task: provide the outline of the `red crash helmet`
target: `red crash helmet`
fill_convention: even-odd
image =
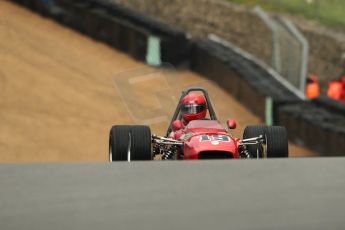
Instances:
[[[194,93],[190,93],[184,97],[181,101],[181,112],[183,119],[187,122],[194,120],[202,119],[206,118],[207,108],[206,102],[204,97],[198,94]]]

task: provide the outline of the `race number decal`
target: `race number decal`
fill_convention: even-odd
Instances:
[[[200,142],[211,141],[226,142],[230,142],[230,138],[228,136],[222,135],[201,135],[200,138]]]

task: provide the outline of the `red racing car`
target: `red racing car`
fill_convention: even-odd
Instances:
[[[151,135],[150,127],[139,125],[116,125],[111,128],[109,138],[109,161],[116,161],[149,160],[157,159],[166,160],[186,160],[209,159],[228,159],[251,158],[265,158],[288,157],[288,141],[286,128],[278,126],[266,126],[262,125],[252,126],[247,126],[244,131],[242,139],[232,136],[229,130],[236,128],[236,123],[233,119],[228,119],[226,128],[222,127],[217,118],[206,90],[202,88],[190,88],[183,91],[178,105],[173,116],[165,137],[161,137],[156,135]],[[184,99],[195,93],[201,94],[195,100],[184,105]],[[194,120],[188,120],[188,116],[202,114]],[[209,118],[205,117],[207,107]]]

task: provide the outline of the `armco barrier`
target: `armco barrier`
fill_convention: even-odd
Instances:
[[[103,41],[123,51],[128,52],[134,57],[142,60],[153,56],[156,58],[155,63],[148,63],[157,65],[163,62],[167,62],[178,65],[187,61],[189,50],[189,43],[184,32],[177,30],[158,21],[136,13],[119,5],[113,4],[108,1],[94,0],[79,1],[59,0],[55,0],[56,4],[65,11],[65,23],[83,32],[86,30],[86,33],[95,39]],[[157,41],[158,49],[151,49],[152,40]],[[159,54],[152,54],[153,50],[159,52]],[[86,21],[82,19],[86,17]]]
[[[284,106],[279,109],[279,124],[288,127],[290,139],[294,142],[307,147],[328,156],[340,156],[345,154],[345,117],[341,115],[333,113],[330,111],[307,102],[297,104]]]
[[[102,8],[96,8],[89,2],[75,2],[59,0],[56,2],[65,12],[63,23],[95,39],[103,42],[115,48],[128,53],[134,58],[145,61],[147,49],[148,40],[151,35],[150,32],[127,21],[108,14],[106,10]]]
[[[169,62],[175,65],[187,61],[191,63],[191,69],[209,78],[217,83],[250,109],[268,124],[286,125],[291,140],[328,156],[345,155],[345,111],[343,105],[331,101],[326,98],[320,98],[311,102],[302,102],[301,97],[278,79],[266,68],[230,47],[212,40],[198,41],[188,41],[184,33],[162,23],[105,0],[77,0],[73,1],[65,0],[15,0],[19,3],[44,15],[50,16],[71,27],[93,38],[104,42],[115,48],[128,53],[133,57],[154,65],[159,65],[163,62]]]
[[[190,44],[184,32],[171,27],[161,22],[139,14],[121,6],[108,1],[96,0],[84,0],[86,1],[76,0],[72,1],[68,0],[12,0],[21,4],[46,16],[50,16],[64,24],[90,36],[95,39],[105,42],[113,47],[129,53],[133,57],[137,59],[144,60],[149,64],[154,65],[159,65],[164,62],[167,62],[177,66],[188,61],[189,49]]]
[[[64,11],[64,14],[61,22],[66,25],[71,27],[79,31],[80,32],[85,33],[86,31],[85,25],[90,14],[88,7],[88,5],[84,3],[78,3],[70,4],[72,3],[67,3],[60,6]]]
[[[301,100],[299,96],[290,91],[276,79],[272,75],[269,71],[254,61],[248,59],[232,50],[231,47],[226,47],[221,44],[210,41],[201,41],[194,44],[191,56],[191,68],[195,71],[219,83],[219,85],[229,92],[241,102],[269,124],[284,125],[288,130],[290,139],[294,142],[328,156],[340,156],[345,154],[345,126],[344,105],[337,102],[332,101],[325,97],[321,97],[311,102]]]
[[[277,113],[279,106],[298,102],[299,98],[293,94],[288,90],[278,81],[269,75],[269,73],[253,63],[238,55],[228,47],[226,47],[221,44],[209,40],[194,43],[191,54],[191,69],[217,82],[222,87],[227,90],[235,97],[249,108],[257,115],[264,120],[273,120],[267,123],[277,123],[278,119]],[[269,113],[270,115],[269,119],[266,119]]]
[[[312,103],[320,107],[322,107],[328,110],[341,115],[345,116],[345,103],[339,102],[331,99],[324,95],[323,95],[312,101]]]
[[[17,0],[14,2],[16,2],[30,9],[35,10],[35,0]]]
[[[111,46],[120,50],[129,53],[133,57],[140,60],[145,61],[146,54],[148,41],[150,34],[147,30],[136,26],[127,21],[122,20],[109,15],[105,11],[101,9],[90,9],[90,15],[85,22],[86,28],[87,26],[86,32],[87,34],[97,40],[103,41]]]
[[[216,44],[212,42],[208,41],[200,41],[194,43],[192,48],[191,59],[191,69],[216,82],[222,87],[247,106],[253,110],[253,112],[263,118],[265,114],[262,108],[265,108],[265,102],[264,95],[261,95],[256,91],[247,83],[247,79],[241,77],[240,73],[233,69],[231,60],[228,58],[232,58],[222,52],[222,50],[215,49]],[[250,97],[260,99],[255,101],[250,99]]]
[[[62,10],[58,7],[55,4],[55,0],[16,0],[14,1],[20,4],[45,16],[50,16],[54,18],[59,21],[60,21],[62,14]]]

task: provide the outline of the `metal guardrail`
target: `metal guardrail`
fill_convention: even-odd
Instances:
[[[264,69],[274,78],[279,81],[288,89],[299,98],[304,101],[305,97],[304,93],[299,90],[293,85],[288,81],[274,69],[270,66],[265,63],[251,54],[238,47],[234,45],[230,42],[223,39],[214,34],[210,34],[209,36],[208,34],[208,39],[217,43],[219,43],[227,47],[228,47],[241,56],[250,61],[257,64],[259,66],[263,69]]]

